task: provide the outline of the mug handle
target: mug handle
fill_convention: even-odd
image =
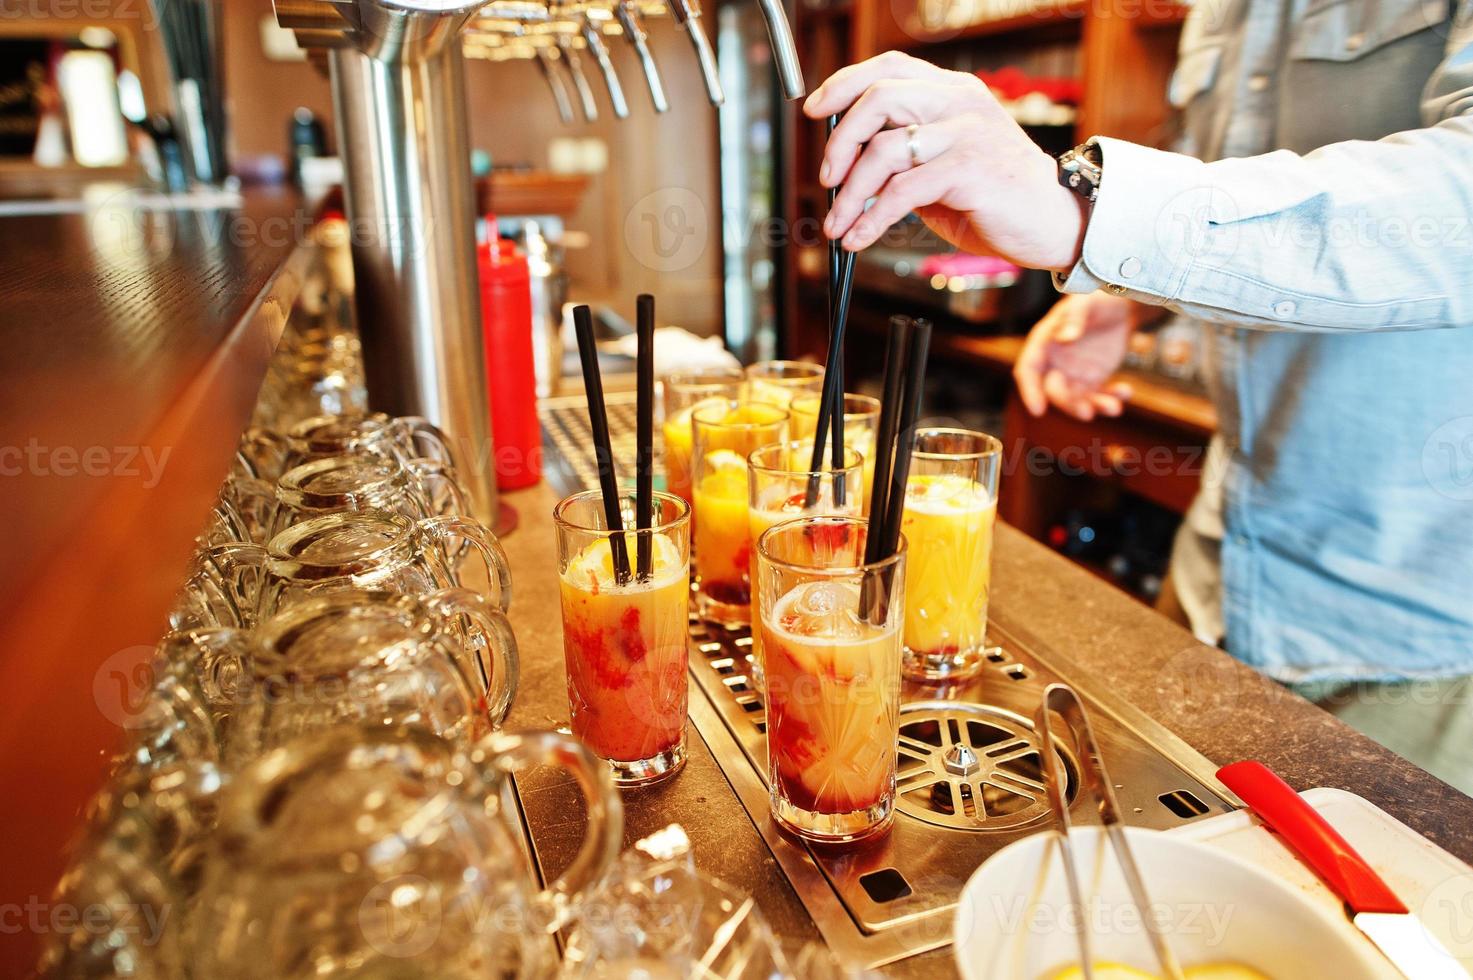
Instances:
[[[233,469],[255,479],[271,482],[282,474],[289,451],[289,440],[284,436],[272,430],[257,426],[246,430],[241,439],[237,450]]]
[[[274,521],[278,507],[274,487],[269,481],[256,477],[233,474],[225,482],[215,508],[215,513],[226,529],[235,536],[233,541],[263,544],[274,530]]]
[[[200,697],[218,726],[225,724],[235,709],[241,706],[246,687],[251,681],[250,667],[252,643],[250,632],[243,629],[223,627],[168,632],[159,642],[158,649],[168,670],[172,671]]]
[[[419,521],[418,525],[442,543],[447,557],[454,561],[454,556],[471,546],[480,554],[495,592],[498,609],[504,613],[509,609],[512,596],[511,572],[506,554],[493,533],[473,519],[457,515],[430,518]]]
[[[254,628],[259,611],[267,551],[262,546],[250,543],[236,542],[214,545],[201,549],[196,555],[192,574],[176,600],[169,618],[170,628],[176,630],[216,627]],[[208,620],[200,621],[193,615],[201,604],[211,612]],[[223,605],[230,620],[222,623],[214,613],[216,604]],[[256,573],[257,580],[254,586],[246,579],[250,573]],[[199,596],[200,602],[190,602],[191,593]]]
[[[455,633],[456,619],[463,616],[482,640],[475,646],[475,669],[472,673],[480,680],[480,691],[492,730],[499,729],[511,707],[519,684],[519,651],[513,631],[505,616],[483,597],[468,589],[453,588],[441,590],[424,597],[425,605],[446,632]]]
[[[490,787],[511,788],[506,778],[543,765],[564,769],[574,777],[584,798],[588,817],[588,832],[569,868],[533,899],[534,924],[551,935],[566,925],[606,876],[621,851],[624,825],[622,805],[608,766],[571,736],[551,731],[532,731],[517,733],[494,733],[483,738],[473,749],[469,758],[488,778]]]
[[[442,464],[452,479],[458,469],[455,456],[451,448],[449,435],[422,416],[401,416],[394,419],[391,424],[395,431],[415,454],[413,458],[421,458],[433,460]]]
[[[404,465],[413,480],[420,494],[430,509],[430,516],[466,516],[472,512],[463,490],[454,475],[452,467],[440,460],[417,458]]]

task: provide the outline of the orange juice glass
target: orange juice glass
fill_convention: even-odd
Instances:
[[[687,706],[687,643],[689,588],[689,504],[672,494],[655,492],[652,528],[623,532],[632,575],[628,581],[618,582],[600,490],[577,493],[559,502],[554,513],[558,544],[564,647],[572,733],[610,766],[616,783],[627,786],[651,783],[673,775],[684,765]],[[644,579],[638,578],[637,555],[641,538],[651,549],[651,573]],[[635,527],[633,497],[621,501],[626,528]]]
[[[749,400],[769,403],[787,409],[793,399],[807,395],[817,395],[821,393],[824,376],[824,366],[801,361],[783,360],[758,361],[745,369],[744,397]]]
[[[863,459],[863,487],[870,488],[873,479],[875,443],[881,404],[877,398],[859,394],[844,394],[844,442],[846,447],[856,450]],[[805,395],[793,400],[790,406],[792,438],[797,439],[812,439],[816,432],[821,396]]]
[[[693,491],[695,518],[696,590],[697,612],[703,619],[730,628],[750,623],[750,564],[751,543],[748,519],[747,458],[754,450],[786,439],[787,410],[767,403],[709,399],[698,404],[693,413]]]
[[[984,433],[960,429],[932,428],[918,430],[913,448],[902,525],[910,555],[906,584],[905,652],[904,663],[906,675],[935,681],[975,673],[984,658],[992,544],[1002,452],[1001,442]]]
[[[772,444],[757,450],[748,456],[748,521],[751,541],[756,542],[766,530],[776,524],[799,517],[837,514],[859,516],[863,511],[862,459],[856,450],[846,448],[843,467],[837,471],[827,464],[830,458],[826,447],[819,470],[811,471],[813,445],[811,439]],[[761,653],[761,629],[752,632],[751,675],[760,690],[763,680],[763,665]],[[816,478],[817,493],[812,504],[806,502],[811,479]],[[752,555],[751,582],[757,582],[755,549]],[[842,494],[836,494],[836,486],[842,486]]]
[[[864,564],[865,521],[854,517],[828,516],[792,520],[769,528],[758,541],[758,617],[765,660],[770,805],[775,821],[795,834],[815,841],[848,842],[880,833],[892,823],[895,799],[905,547],[879,562]]]
[[[669,375],[662,381],[663,399],[662,435],[667,490],[692,504],[691,469],[692,439],[691,413],[696,403],[708,398],[736,399],[740,396],[743,382],[742,372],[733,370]]]

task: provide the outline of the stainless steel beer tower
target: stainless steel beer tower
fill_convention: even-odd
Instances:
[[[498,506],[482,334],[475,237],[476,208],[471,173],[460,28],[480,3],[457,10],[424,11],[363,1],[354,7],[356,26],[328,56],[340,150],[345,162],[345,195],[352,236],[358,318],[371,408],[397,415],[423,415],[452,436],[477,516],[489,526],[498,524]]]

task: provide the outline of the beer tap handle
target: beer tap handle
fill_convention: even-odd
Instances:
[[[757,0],[767,25],[775,62],[784,96],[788,101],[803,97],[807,92],[791,28],[782,0]]]
[[[573,112],[568,93],[554,63],[551,50],[540,46],[537,50],[536,62],[552,93],[561,122],[566,125],[573,123]]]
[[[724,101],[724,94],[718,73],[714,51],[700,24],[701,12],[697,0],[666,0],[674,17],[686,32],[695,51],[710,103],[714,106],[721,106]]]
[[[597,63],[605,80],[615,117],[623,120],[629,116],[629,110],[620,81],[614,67],[607,48],[597,28],[586,14],[582,21],[582,34],[588,49]]]
[[[668,111],[669,107],[659,71],[647,41],[647,35],[642,26],[633,0],[618,0],[615,10],[620,26],[634,49],[642,68],[655,111],[660,114]]]
[[[559,51],[580,101],[584,117],[587,122],[595,122],[598,118],[598,110],[591,87],[584,72],[579,58],[570,37],[560,35],[558,39]]]

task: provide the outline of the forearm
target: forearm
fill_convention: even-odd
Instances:
[[[1473,183],[1466,178],[1473,153],[1473,116],[1464,115],[1373,143],[1339,143],[1300,157],[1287,151],[1211,163],[1104,139],[1104,177],[1078,262],[1060,286],[1069,292],[1100,288],[1211,321],[1274,329],[1377,330],[1473,325]]]

